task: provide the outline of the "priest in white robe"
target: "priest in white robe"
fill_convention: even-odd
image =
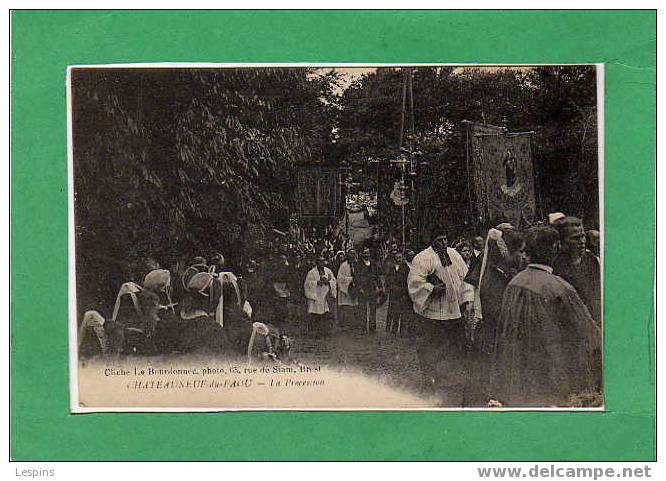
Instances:
[[[443,247],[441,253],[437,252],[436,246],[432,245],[414,257],[408,279],[408,290],[414,306],[414,311],[425,319],[436,320],[457,320],[461,318],[463,313],[462,307],[468,302],[474,302],[474,286],[463,282],[469,268],[456,250],[447,246]]]
[[[336,281],[335,277],[330,269],[324,265],[324,260],[323,256],[319,255],[316,260],[316,265],[308,272],[304,284],[304,292],[307,304],[307,311],[309,324],[308,329],[313,335],[324,335],[329,333],[332,326],[332,319],[328,302],[328,296],[335,300],[337,296]]]
[[[347,258],[341,265],[338,271],[337,281],[338,293],[338,310],[340,327],[347,330],[358,330],[364,327],[362,322],[361,307],[359,300],[358,288],[355,285],[357,257],[355,250],[351,249],[347,252]]]
[[[464,281],[468,268],[465,262],[455,249],[448,247],[448,240],[445,231],[435,229],[432,234],[430,246],[415,256],[407,280],[408,291],[417,317],[417,329],[420,333],[417,349],[422,372],[424,376],[424,390],[441,397],[444,406],[462,406],[464,387],[469,368],[465,355],[474,321],[474,287]]]

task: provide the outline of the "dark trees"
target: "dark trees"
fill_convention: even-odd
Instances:
[[[546,66],[531,68],[488,68],[419,67],[411,69],[414,103],[414,135],[410,137],[409,102],[407,106],[404,137],[406,146],[412,141],[418,165],[418,174],[415,179],[418,196],[410,203],[410,222],[417,227],[437,216],[462,233],[475,227],[470,203],[474,202],[467,171],[463,120],[478,122],[507,127],[511,130],[536,131],[533,142],[538,210],[542,213],[558,210],[584,217],[588,227],[598,227],[598,188],[596,102],[596,79],[594,66]],[[403,82],[405,69],[380,68],[374,73],[366,74],[351,85],[341,96],[338,124],[340,138],[337,143],[339,156],[356,166],[355,174],[363,185],[376,184],[378,169],[389,170],[388,177],[398,175],[388,167],[368,163],[368,158],[384,160],[397,159],[401,120]],[[395,230],[398,215],[395,207],[388,203],[384,207],[385,229]]]
[[[335,75],[324,75],[310,69],[140,69],[74,70],[72,78],[77,269],[81,295],[87,299],[109,299],[120,283],[145,274],[144,260],[150,257],[173,269],[195,255],[209,255],[214,251],[235,252],[228,257],[237,261],[244,244],[287,217],[296,202],[294,164],[322,159],[330,142],[332,117],[324,100],[331,93]]]

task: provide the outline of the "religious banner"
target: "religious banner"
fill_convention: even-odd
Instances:
[[[304,165],[299,167],[298,174],[298,189],[297,193],[299,201],[300,215],[303,219],[312,218],[339,218],[343,213],[343,202],[340,178],[340,170],[336,167],[312,165]]]
[[[504,128],[468,122],[468,156],[476,197],[479,220],[482,224],[489,223],[510,222],[517,227],[528,225],[534,221],[536,208],[534,184],[533,163],[531,147],[531,133],[510,133]]]
[[[346,215],[340,221],[336,229],[335,234],[337,236],[343,233],[348,236],[354,246],[358,248],[373,234],[373,228],[370,224],[367,216],[368,212],[367,208],[362,208],[359,206],[351,206],[346,209]]]

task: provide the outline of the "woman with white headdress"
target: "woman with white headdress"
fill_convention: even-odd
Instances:
[[[227,304],[225,310],[222,281],[211,272],[199,272],[190,278],[178,318],[159,323],[156,335],[156,343],[160,352],[187,352],[202,349],[217,351],[229,349],[229,344],[226,332],[223,328],[225,324],[230,324],[230,313],[239,303],[232,298],[238,297],[238,286],[231,293],[227,292]]]
[[[503,295],[507,285],[516,274],[526,266],[525,249],[525,242],[522,233],[509,224],[504,223],[489,231],[486,240],[482,261],[475,266],[468,274],[465,281],[473,285],[479,293],[480,305],[482,309],[482,320],[478,323],[474,332],[474,345],[477,360],[478,384],[474,394],[479,397],[478,401],[485,403],[491,394],[489,390],[489,375],[495,351],[497,333],[500,323],[500,317]]]
[[[122,333],[122,341],[113,342],[114,350],[119,350],[129,354],[151,354],[156,350],[152,340],[156,327],[167,310],[175,315],[174,306],[170,296],[171,280],[170,271],[162,269],[154,269],[147,274],[141,284],[126,282],[121,286],[117,295],[112,317],[105,325],[115,331],[119,329]]]

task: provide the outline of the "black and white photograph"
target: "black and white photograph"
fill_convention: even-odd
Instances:
[[[603,65],[474,65],[130,64],[70,67],[67,73],[70,206],[70,355],[71,411],[370,410],[603,410],[603,196]]]

